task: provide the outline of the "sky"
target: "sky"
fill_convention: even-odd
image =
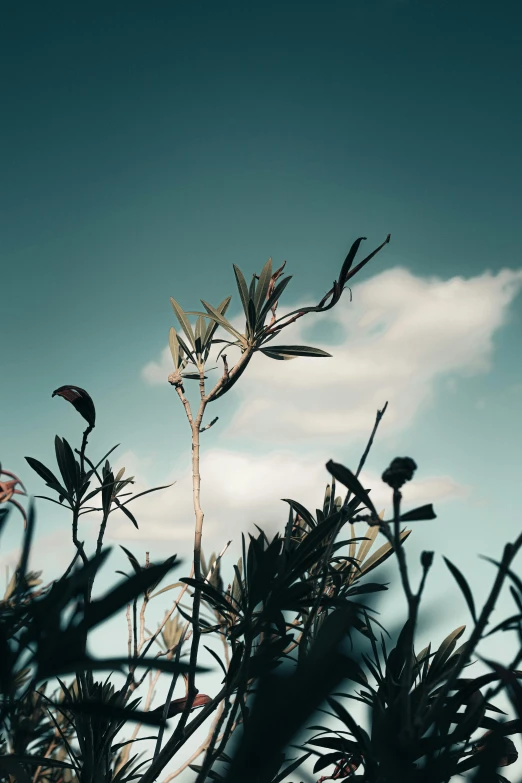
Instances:
[[[169,302],[171,295],[188,311],[233,295],[229,313],[234,324],[242,325],[232,263],[250,278],[270,258],[293,276],[279,311],[318,302],[331,286],[354,239],[364,235],[361,258],[391,234],[391,241],[353,280],[352,288],[328,314],[304,318],[284,333],[284,343],[307,343],[327,350],[333,358],[276,362],[257,354],[244,377],[224,399],[210,404],[208,417],[220,420],[201,436],[205,552],[218,551],[231,539],[228,568],[239,554],[240,534],[260,525],[273,535],[286,521],[289,496],[314,509],[322,503],[330,457],[355,471],[379,409],[389,403],[361,478],[379,509],[391,509],[391,495],[379,476],[395,456],[412,456],[419,468],[404,492],[405,509],[433,502],[438,519],[416,523],[407,545],[413,565],[424,548],[437,551],[426,600],[440,626],[440,639],[468,619],[466,606],[440,558],[446,554],[466,574],[480,605],[496,572],[479,554],[500,558],[503,544],[520,533],[522,281],[519,233],[522,176],[520,91],[522,10],[517,2],[456,0],[353,0],[254,2],[10,2],[0,8],[0,51],[2,86],[0,243],[2,255],[0,326],[2,331],[0,461],[21,477],[31,496],[48,493],[23,458],[30,455],[54,468],[53,441],[57,433],[79,448],[84,422],[69,404],[50,394],[62,384],[85,387],[97,406],[97,424],[88,444],[96,460],[118,442],[113,464],[136,476],[135,491],[173,482],[172,487],[135,503],[139,532],[124,517],[111,517],[107,538],[114,548],[100,585],[109,586],[124,563],[119,543],[157,560],[177,551],[184,562],[175,577],[191,567],[190,431],[175,392],[166,380],[173,367],[167,345],[169,327],[178,325]],[[68,513],[37,499],[37,543],[33,566],[53,579],[73,556]],[[23,527],[14,512],[2,539],[1,561],[13,568]],[[82,534],[88,542],[96,535],[96,519],[86,521]],[[507,596],[499,619],[512,610]]]

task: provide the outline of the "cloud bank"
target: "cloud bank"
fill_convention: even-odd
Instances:
[[[341,443],[365,443],[377,412],[387,400],[390,404],[379,428],[379,439],[395,436],[412,425],[426,407],[433,404],[438,383],[455,384],[458,379],[490,371],[496,333],[509,319],[510,306],[522,285],[522,270],[504,269],[495,274],[487,271],[470,279],[458,276],[447,280],[417,277],[401,266],[375,276],[353,287],[353,302],[349,301],[349,292],[331,312],[303,317],[273,343],[310,344],[331,352],[332,359],[305,359],[277,363],[258,353],[234,390],[237,411],[221,434],[220,447],[204,452],[201,466],[206,538],[220,548],[228,539],[257,524],[273,532],[284,524],[288,507],[278,499],[285,497],[295,498],[313,510],[321,504],[327,477],[324,465]],[[153,539],[192,540],[192,521],[190,473],[170,477],[179,483],[143,507],[145,534]],[[470,490],[447,476],[419,477],[404,491],[407,507],[466,497]],[[158,361],[147,363],[141,375],[150,384],[165,383],[173,363],[167,346]],[[371,487],[376,508],[390,508],[389,490],[376,474],[362,473],[364,486]],[[237,437],[243,438],[251,454],[224,447]],[[128,534],[128,522],[112,526],[114,536]],[[314,327],[319,335],[325,326],[337,339],[313,338]],[[241,317],[232,322],[242,329]]]
[[[366,436],[376,411],[388,400],[390,405],[380,428],[380,438],[408,428],[424,407],[432,403],[436,384],[442,378],[467,377],[490,370],[494,335],[508,320],[510,305],[522,286],[522,270],[502,270],[494,275],[489,271],[472,278],[455,277],[448,280],[418,277],[398,266],[353,287],[353,301],[349,303],[349,292],[331,312],[301,318],[273,343],[312,344],[331,353],[332,359],[301,358],[286,362],[275,362],[261,354],[256,355],[235,390],[238,401],[237,411],[223,436],[247,435],[249,442],[257,441],[267,444],[332,442]],[[151,362],[143,368],[142,377],[150,384],[164,383],[173,366],[168,346],[158,362]],[[307,336],[311,325],[320,326],[323,321],[345,336],[337,344]]]

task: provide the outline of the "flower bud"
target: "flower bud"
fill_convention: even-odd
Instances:
[[[382,475],[382,480],[394,489],[400,489],[406,481],[410,481],[417,466],[413,459],[407,457],[402,458],[396,458],[391,462],[390,466],[386,469]]]

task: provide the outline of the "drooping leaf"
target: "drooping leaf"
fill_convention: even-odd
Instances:
[[[93,401],[89,394],[83,389],[79,387],[70,385],[65,385],[53,391],[52,396],[59,396],[70,402],[80,414],[88,423],[92,429],[95,425],[96,414]]]
[[[341,287],[343,287],[347,279],[348,274],[358,251],[360,245],[362,241],[366,240],[366,237],[360,237],[353,243],[343,263],[339,277],[339,283]]]
[[[281,499],[290,505],[291,508],[308,524],[310,528],[315,528],[317,523],[315,519],[309,511],[301,504],[296,501],[286,498]]]
[[[118,501],[116,501],[116,503],[118,507],[131,521],[136,528],[137,529],[139,529],[138,524],[133,514],[127,509],[125,504],[123,504]]]
[[[132,566],[135,573],[141,573],[142,569],[138,561],[134,555],[128,549],[121,545],[120,547],[125,553],[128,559]]]

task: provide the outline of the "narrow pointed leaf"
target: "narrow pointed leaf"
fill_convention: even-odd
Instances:
[[[195,355],[187,345],[181,336],[178,333],[177,337],[179,344],[181,348],[187,355],[191,360],[193,363],[197,365],[197,361]]]
[[[477,623],[476,611],[472,593],[468,583],[461,571],[447,558],[443,556],[443,558],[448,568],[455,579],[462,592],[474,622]]]
[[[274,290],[261,309],[257,321],[257,326],[259,326],[263,323],[264,319],[269,311],[280,298],[286,287],[292,278],[291,275],[282,279],[274,288]]]
[[[366,240],[366,237],[359,237],[353,244],[351,248],[344,261],[339,278],[339,285],[344,286],[350,269],[357,253],[360,245],[362,241]]]
[[[406,522],[434,519],[437,517],[433,509],[433,504],[427,504],[400,515],[400,520]]]
[[[243,307],[246,319],[248,320],[248,308],[249,294],[247,284],[242,272],[235,264],[233,264],[234,274],[235,272],[236,281],[241,300]]]
[[[326,465],[326,469],[341,483],[355,495],[372,513],[375,518],[379,517],[376,510],[366,490],[363,488],[358,479],[348,468],[331,460]]]
[[[209,323],[207,327],[204,339],[204,343],[206,347],[205,352],[205,361],[210,351],[212,338],[217,328],[218,324],[214,319],[209,319]],[[227,310],[231,300],[231,296],[228,296],[220,303],[216,309],[223,317]]]
[[[272,274],[272,260],[270,257],[264,266],[260,274],[256,289],[254,302],[257,315],[260,311],[265,302]]]
[[[466,626],[464,625],[457,628],[444,639],[436,653],[431,664],[430,673],[435,674],[444,664],[451,654],[456,645],[456,641],[463,635]]]
[[[304,357],[332,357],[329,353],[320,349],[312,347],[296,345],[292,346],[284,346],[276,345],[268,348],[264,347],[259,348],[260,351],[271,358],[281,360],[290,359],[301,356]]]
[[[225,317],[209,304],[202,300],[201,301],[209,315],[213,316],[220,326],[225,329],[235,337],[244,343],[245,339],[228,321]]]
[[[195,333],[195,350],[199,360],[202,354],[205,347],[204,340],[204,335],[206,330],[205,321],[203,316],[199,316],[196,322]]]
[[[195,349],[195,339],[193,331],[189,321],[188,320],[185,313],[179,304],[171,296],[170,299],[171,303],[177,318],[185,333],[193,349]]]
[[[55,487],[60,487],[59,481],[49,469],[39,461],[33,458],[29,457],[24,457],[28,463],[39,476],[45,481],[47,485]]]
[[[390,557],[394,550],[390,543],[387,543],[382,546],[371,556],[368,559],[361,567],[360,575],[365,574],[372,570],[378,565],[382,563]],[[402,544],[410,534],[412,530],[405,530],[400,533],[400,540]]]
[[[169,345],[174,364],[175,369],[177,369],[179,365],[179,345],[177,337],[177,333],[174,327],[171,327],[169,333]]]

